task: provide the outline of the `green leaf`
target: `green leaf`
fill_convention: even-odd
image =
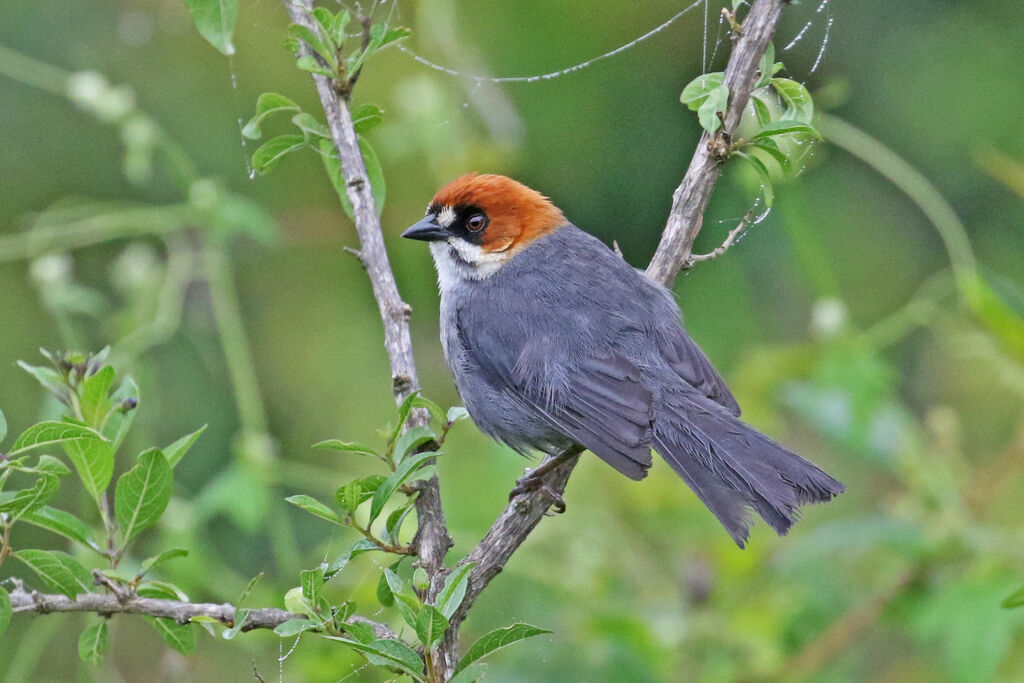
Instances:
[[[318,150],[327,175],[331,182],[344,212],[350,219],[354,219],[354,214],[351,203],[347,194],[347,190],[337,151],[332,141],[328,140],[320,140]]]
[[[35,366],[30,365],[22,361],[16,363],[24,370],[32,375],[44,388],[67,405],[70,391],[64,380],[58,372],[51,368]]]
[[[365,644],[361,642],[342,637],[332,636],[324,636],[329,639],[341,642],[351,648],[367,655],[371,662],[377,665],[397,668],[409,675],[417,681],[424,681],[423,670],[423,663],[418,654],[411,648],[399,641],[391,639],[378,639]]]
[[[170,549],[148,558],[141,563],[141,573],[144,574],[160,565],[177,558],[188,556],[188,551],[184,549]]]
[[[351,548],[340,555],[324,570],[324,575],[326,581],[342,571],[350,560],[368,551],[376,551],[381,549],[374,542],[364,538],[359,538]]]
[[[83,544],[95,550],[102,552],[99,546],[94,539],[90,528],[82,521],[73,515],[64,511],[45,505],[22,516],[23,521],[51,531]]]
[[[133,537],[142,530],[154,524],[164,512],[170,500],[173,487],[173,472],[161,450],[153,448],[140,454],[134,467],[119,478],[115,491],[114,504],[116,518],[121,530],[125,547]]]
[[[242,130],[242,135],[249,139],[258,139],[263,135],[260,126],[266,118],[278,112],[293,111],[300,111],[299,105],[285,96],[271,92],[267,92],[260,95],[257,99],[255,115],[245,124]]]
[[[522,623],[517,623],[504,628],[494,630],[478,639],[457,666],[456,672],[461,671],[474,662],[496,650],[526,638],[552,632]]]
[[[101,370],[85,379],[80,389],[80,406],[84,422],[92,426],[98,430],[111,408],[111,389],[115,375],[114,367],[104,366]]]
[[[463,601],[468,585],[468,574],[475,564],[471,562],[457,567],[446,577],[444,586],[435,600],[435,606],[443,613],[446,618],[451,618]]]
[[[395,598],[388,579],[387,572],[382,572],[379,578],[376,590],[376,595],[377,599],[382,605],[390,607],[394,605]],[[396,564],[391,567],[397,566],[397,562]]]
[[[180,438],[162,450],[169,465],[173,468],[189,450],[205,431],[208,425],[204,425],[197,430]]]
[[[233,626],[223,632],[222,637],[226,640],[232,640],[242,629],[250,611],[246,608],[242,608],[240,609],[236,609],[233,619]]]
[[[395,42],[411,35],[412,33],[411,29],[405,27],[395,26],[388,26],[385,24],[375,24],[371,29],[371,39],[375,42],[374,49],[379,50]]]
[[[12,616],[12,605],[7,591],[0,585],[0,635],[2,635],[8,626]]]
[[[1015,608],[1024,606],[1024,586],[1022,586],[1000,603],[1003,608]],[[2,626],[0,626],[0,632],[2,632]]]
[[[758,174],[761,184],[765,200],[766,206],[770,208],[773,204],[774,196],[772,182],[767,168],[761,160],[754,156],[738,150],[736,154],[748,161]]]
[[[787,107],[780,118],[784,120],[795,120],[803,123],[810,124],[812,120],[814,111],[812,97],[803,85],[790,79],[778,78],[772,78],[771,85],[780,96]]]
[[[227,56],[233,55],[235,51],[232,41],[232,36],[237,17],[237,0],[185,0],[193,22],[201,36],[220,52]]]
[[[302,494],[290,496],[284,500],[307,511],[316,516],[331,522],[338,524],[344,524],[344,522],[338,514],[322,503],[307,495]]]
[[[791,164],[789,158],[778,146],[771,138],[764,138],[756,140],[752,143],[754,147],[765,152],[774,158],[779,163],[781,170],[787,173],[791,172]]]
[[[327,139],[331,139],[331,134],[329,129],[312,115],[306,112],[302,112],[292,117],[291,122],[301,130],[306,138],[317,137]]]
[[[114,406],[121,406],[111,414],[104,429],[104,436],[111,440],[115,452],[123,442],[134,420],[139,399],[139,390],[137,384],[131,376],[125,376],[121,384],[112,397]]]
[[[680,101],[693,111],[698,111],[699,107],[706,101],[710,93],[722,85],[724,81],[724,72],[711,72],[697,77],[690,82],[683,90],[680,97]]]
[[[403,618],[412,628],[416,628],[418,613],[422,606],[418,599],[413,595],[404,582],[395,571],[402,561],[399,560],[383,572],[383,578],[392,597],[392,602],[387,604],[392,604],[396,607]],[[378,583],[378,599],[382,596],[385,592]]]
[[[107,619],[101,617],[99,622],[91,625],[84,630],[80,636],[78,643],[78,653],[81,660],[98,666],[109,646],[109,637]]]
[[[756,95],[752,95],[749,101],[754,110],[759,126],[763,127],[771,122],[771,112],[765,101],[760,97]]]
[[[729,93],[728,86],[722,85],[709,92],[707,97],[698,108],[698,119],[702,127],[708,132],[713,134],[721,126],[721,122],[718,116],[719,111],[724,114],[728,107]]]
[[[476,662],[455,673],[448,683],[474,683],[483,678],[486,672],[488,665],[482,662]]]
[[[331,439],[315,443],[311,448],[325,450],[333,450],[362,455],[378,456],[378,453],[372,449],[362,444],[344,442],[337,439]]]
[[[286,621],[274,628],[274,633],[281,637],[288,637],[295,636],[305,631],[317,628],[317,624],[308,619],[297,618]]]
[[[325,7],[315,7],[312,12],[313,16],[325,32],[332,32],[335,18],[333,13]]]
[[[54,475],[44,474],[38,478],[32,488],[16,491],[13,497],[0,504],[0,513],[5,513],[11,517],[11,522],[16,521],[24,515],[40,508],[54,495],[59,488],[59,478]]]
[[[783,119],[763,125],[751,138],[752,141],[785,134],[806,134],[820,140],[822,135],[812,126],[807,124],[787,119]]]
[[[382,166],[374,150],[368,141],[364,137],[358,136],[358,142],[371,187],[376,214],[380,216],[384,208],[386,197],[386,185]]]
[[[28,549],[14,552],[13,556],[30,568],[50,587],[74,599],[79,592],[88,592],[88,586],[91,582],[91,574],[74,559],[64,553],[34,549]],[[82,590],[83,579],[86,585],[84,591]]]
[[[93,438],[75,439],[64,441],[62,445],[66,454],[74,466],[86,490],[99,505],[100,501],[112,478],[114,466],[114,452],[112,443],[94,436]]]
[[[377,23],[370,26],[370,39],[365,49],[358,49],[350,54],[346,59],[346,70],[351,74],[355,74],[372,54],[390,44],[411,34],[411,30],[404,27],[389,27],[385,24]]]
[[[754,89],[767,85],[770,81],[772,76],[775,72],[774,51],[773,43],[769,42],[759,62],[758,69],[758,77],[759,79]]]
[[[372,642],[377,639],[376,633],[371,625],[364,622],[354,621],[344,623],[342,630],[351,635],[358,641],[365,644]]]
[[[419,393],[418,389],[407,396],[398,407],[396,423],[392,430],[389,441],[392,446],[397,440],[403,431],[406,422],[414,406],[414,403]]]
[[[145,619],[158,633],[167,645],[184,655],[189,655],[194,651],[196,643],[195,632],[190,624],[179,624],[172,619],[147,617]]]
[[[265,143],[254,152],[251,161],[253,169],[259,173],[268,173],[288,154],[306,147],[307,143],[304,136],[291,134],[274,137]]]
[[[296,66],[301,70],[333,78],[336,74],[331,70],[320,65],[312,55],[301,55],[296,61]]]
[[[354,480],[336,490],[336,499],[341,507],[351,512],[355,511],[362,503],[371,498],[378,487],[387,478],[383,475],[369,475]]]
[[[34,448],[59,444],[66,444],[78,441],[103,440],[102,436],[96,431],[87,426],[65,422],[51,421],[45,421],[30,427],[21,434],[13,445],[10,455],[16,455]]]
[[[49,455],[40,455],[35,467],[30,469],[34,472],[52,475],[60,477],[70,474],[71,470],[59,460]]]
[[[336,45],[341,46],[346,38],[345,32],[351,18],[350,10],[342,10],[335,15],[333,23],[330,29],[332,39]]]
[[[393,450],[394,462],[399,463],[417,448],[437,438],[434,432],[429,426],[418,426],[408,429],[402,433],[398,439]]]
[[[446,414],[439,404],[417,393],[413,401],[413,406],[427,409],[433,419],[443,426],[446,422]]]
[[[355,132],[361,135],[367,133],[381,123],[383,119],[383,112],[377,105],[369,104],[361,104],[352,108],[350,112]]]
[[[305,42],[309,49],[321,57],[332,70],[326,75],[332,75],[338,64],[337,57],[337,48],[329,31],[321,30],[316,30],[321,27],[310,28],[300,24],[290,24],[287,30],[291,37]]]
[[[312,605],[316,605],[319,601],[321,590],[324,584],[324,579],[322,570],[318,569],[312,570],[304,570],[300,571],[300,581],[303,597]]]
[[[0,444],[6,436],[8,429],[7,421],[2,410],[0,410]]]
[[[417,614],[416,625],[417,636],[425,648],[431,651],[435,649],[440,642],[449,627],[449,622],[445,615],[431,605],[424,605]]]
[[[458,421],[468,418],[469,415],[467,410],[461,406],[452,406],[447,412],[447,421],[449,424],[453,424]]]
[[[400,533],[402,525],[412,510],[416,499],[418,498],[420,492],[416,492],[401,506],[392,511],[388,516],[385,523],[384,538],[387,542],[396,545],[400,545]]]
[[[383,510],[384,506],[398,487],[420,466],[432,458],[436,457],[439,453],[431,452],[424,452],[408,457],[399,464],[395,472],[390,475],[377,489],[373,496],[368,524],[372,524]]]
[[[137,593],[142,597],[149,597],[181,601],[186,603],[189,598],[182,590],[175,585],[168,582],[161,581],[149,580],[139,587]],[[112,576],[111,571],[104,572],[109,576]]]

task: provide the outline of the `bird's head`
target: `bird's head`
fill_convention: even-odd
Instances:
[[[461,279],[482,279],[494,274],[503,265],[536,240],[566,224],[563,213],[540,193],[508,177],[489,174],[468,174],[453,180],[437,193],[427,208],[425,217],[403,233],[402,237],[429,241],[442,280],[449,276]]]

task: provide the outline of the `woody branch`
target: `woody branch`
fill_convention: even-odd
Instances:
[[[420,387],[412,347],[409,322],[411,308],[401,299],[389,261],[363,158],[360,151],[347,100],[353,80],[341,85],[333,78],[318,74],[312,76],[340,162],[347,195],[353,209],[353,217],[360,244],[358,255],[369,277],[384,327],[384,345],[391,365],[393,390],[398,403]],[[452,544],[445,522],[438,478],[435,474],[429,479],[415,482],[420,494],[415,503],[419,527],[412,543],[418,557],[417,562],[427,573],[431,583],[426,595],[431,601],[442,588],[445,575],[444,558]],[[313,0],[282,0],[292,22],[316,31],[311,14]],[[426,424],[430,417],[424,409],[413,409],[407,424],[409,428]],[[301,48],[305,54],[318,58],[304,43]],[[361,22],[368,32],[369,22]]]
[[[195,603],[165,599],[148,598],[125,594],[85,593],[73,599],[63,594],[45,594],[27,590],[17,581],[15,588],[9,595],[13,613],[26,613],[45,614],[63,612],[89,612],[103,615],[124,614],[133,614],[172,619],[181,624],[187,624],[200,617],[213,619],[227,627],[233,627],[239,608],[227,603]],[[289,620],[306,618],[302,615],[276,608],[246,609],[247,614],[240,630],[244,632],[260,629],[272,629]],[[358,621],[370,625],[379,637],[395,637],[393,632],[386,626],[360,617],[351,617],[349,621]]]

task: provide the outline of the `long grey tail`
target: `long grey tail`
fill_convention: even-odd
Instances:
[[[744,547],[749,534],[750,509],[754,510],[780,535],[784,535],[798,518],[798,506],[806,503],[827,501],[845,490],[845,486],[820,469],[739,420],[719,405],[701,397],[672,393],[664,397],[656,412],[654,428],[654,447],[715,515],[740,547]]]

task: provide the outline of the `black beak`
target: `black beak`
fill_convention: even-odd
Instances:
[[[449,235],[447,230],[437,225],[435,215],[428,215],[402,233],[402,237],[412,239],[427,241],[436,241],[448,239]]]

